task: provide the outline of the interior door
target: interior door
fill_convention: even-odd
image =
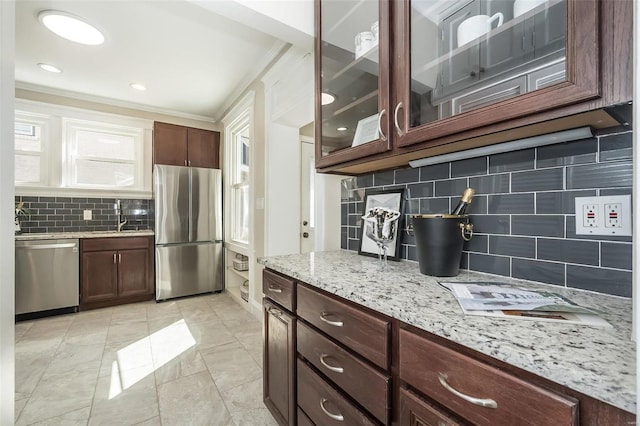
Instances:
[[[300,253],[308,253],[314,251],[315,243],[315,201],[316,197],[315,190],[315,162],[314,145],[312,141],[301,141],[301,163],[300,208],[300,216],[301,220],[300,227]]]

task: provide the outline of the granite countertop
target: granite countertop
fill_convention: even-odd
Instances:
[[[554,291],[581,305],[603,311],[602,317],[612,324],[613,328],[516,319],[509,319],[464,315],[452,294],[437,283],[439,279],[421,274],[416,262],[390,262],[386,271],[380,271],[377,259],[359,255],[350,251],[340,250],[306,254],[260,258],[258,262],[269,268],[321,289],[525,370],[632,413],[636,413],[635,362],[635,342],[631,341],[632,318],[632,303],[630,299],[466,271],[446,281],[484,281],[507,282],[523,287]]]
[[[79,232],[40,233],[21,234],[15,235],[15,240],[18,241],[34,240],[49,239],[75,239],[98,238],[124,237],[141,236],[154,236],[154,230],[126,230],[124,231],[101,231]]]

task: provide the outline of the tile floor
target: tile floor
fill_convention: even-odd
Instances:
[[[188,298],[157,304],[153,301],[95,310],[31,321],[16,323],[16,425],[277,425],[262,402],[262,330],[260,322],[226,293]]]

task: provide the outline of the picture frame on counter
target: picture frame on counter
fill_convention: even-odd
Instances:
[[[390,260],[399,261],[401,257],[400,252],[402,246],[402,242],[404,222],[404,189],[394,189],[392,190],[373,190],[365,192],[364,202],[363,215],[367,215],[370,210],[377,207],[381,207],[400,212],[400,217],[395,227],[394,233],[395,237],[392,242],[387,245],[387,258]],[[365,256],[378,257],[379,251],[377,243],[366,235],[365,228],[365,220],[361,218],[359,248],[358,253]]]

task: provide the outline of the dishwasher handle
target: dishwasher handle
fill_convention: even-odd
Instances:
[[[45,249],[68,248],[76,248],[78,244],[74,243],[63,243],[59,244],[47,244],[18,246],[14,247],[17,249],[22,249],[37,250]]]

